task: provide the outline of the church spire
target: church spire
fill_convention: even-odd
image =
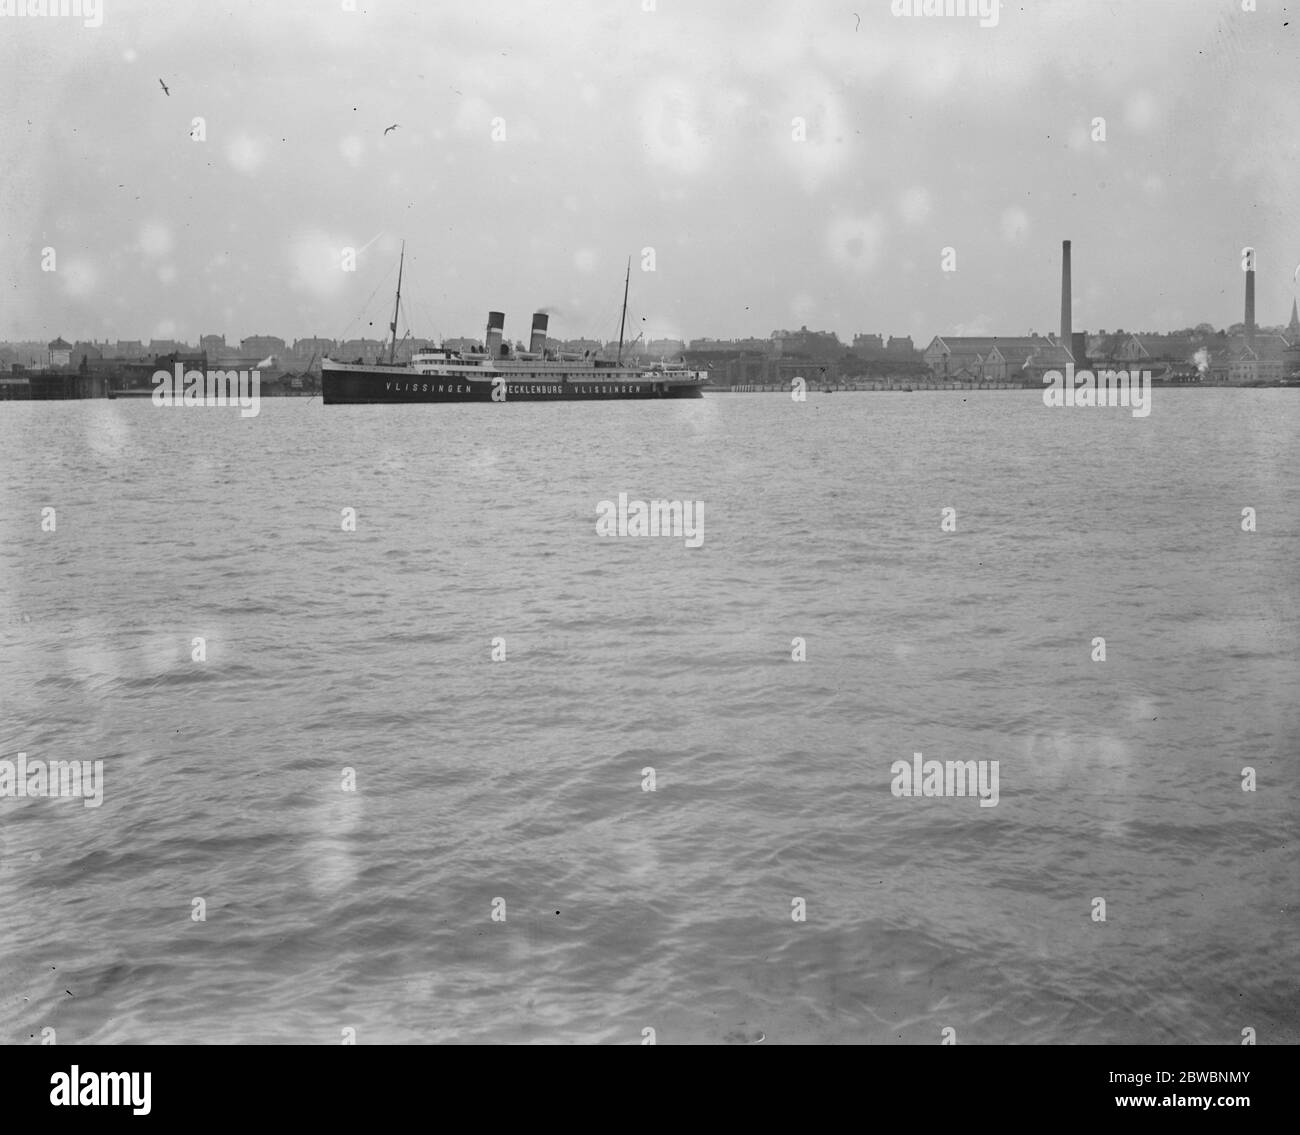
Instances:
[[[1297,308],[1297,301],[1293,298],[1293,305],[1290,322],[1288,326],[1288,331],[1294,335],[1300,333],[1300,312]]]

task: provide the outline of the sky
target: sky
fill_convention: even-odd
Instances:
[[[1242,249],[1255,249],[1258,322],[1285,323],[1300,284],[1300,0],[1023,0],[971,15],[923,14],[943,2],[891,0],[411,0],[264,0],[254,3],[87,0],[81,16],[31,14],[37,0],[0,0],[0,339],[106,339],[384,336],[404,240],[403,329],[427,337],[481,336],[489,308],[506,312],[506,336],[526,340],[532,311],[548,309],[553,336],[616,338],[629,256],[628,338],[764,337],[781,327],[914,336],[1044,333],[1059,326],[1060,241],[1072,240],[1075,329],[1171,330],[1207,321],[1220,328],[1243,319]]]

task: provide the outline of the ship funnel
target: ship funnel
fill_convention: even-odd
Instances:
[[[1071,292],[1072,288],[1071,269],[1071,242],[1066,240],[1062,242],[1062,266],[1060,320],[1060,345],[1069,350],[1072,345],[1072,313]]]
[[[535,313],[532,318],[532,325],[529,349],[529,353],[541,354],[545,348],[549,318],[547,314],[541,313]]]
[[[504,313],[493,311],[489,311],[486,333],[486,351],[489,357],[494,359],[499,357],[503,335],[504,319]]]
[[[1245,309],[1244,318],[1246,343],[1250,346],[1254,347],[1256,330],[1255,317],[1255,272],[1253,266],[1246,270],[1245,291]]]

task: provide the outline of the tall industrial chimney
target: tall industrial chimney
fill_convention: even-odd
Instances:
[[[545,348],[549,318],[547,314],[541,313],[535,313],[532,318],[532,325],[529,349],[530,353],[541,354]]]
[[[486,350],[489,357],[494,359],[500,357],[500,348],[503,336],[504,314],[500,312],[490,311],[488,315],[488,320],[486,332]]]
[[[1072,308],[1071,285],[1071,242],[1065,239],[1062,243],[1062,279],[1061,288],[1060,345],[1068,350],[1072,344]]]
[[[1245,298],[1245,333],[1247,345],[1253,347],[1255,343],[1255,270],[1251,268],[1246,271]]]

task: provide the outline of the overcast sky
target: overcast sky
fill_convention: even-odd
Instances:
[[[1073,240],[1075,328],[1167,329],[1242,319],[1241,247],[1257,248],[1259,321],[1288,319],[1300,264],[1300,5],[1261,0],[1252,14],[1237,0],[1031,0],[1001,4],[993,27],[974,17],[893,16],[889,0],[355,1],[215,3],[103,0],[100,27],[74,17],[0,16],[0,281],[0,338],[79,338],[381,336],[389,318],[400,240],[406,239],[406,309],[416,335],[480,335],[489,307],[505,311],[507,336],[526,339],[530,312],[550,307],[553,335],[616,337],[626,257],[633,256],[629,324],[654,336],[765,336],[780,326],[912,334],[921,347],[935,334],[1020,334],[1057,328],[1060,240]],[[341,250],[358,249],[356,272],[341,270]],[[54,248],[56,271],[42,272],[42,249]],[[955,249],[956,272],[942,271],[943,249]],[[642,271],[642,249],[654,248],[654,272]],[[206,140],[191,139],[194,118],[204,118]]]

